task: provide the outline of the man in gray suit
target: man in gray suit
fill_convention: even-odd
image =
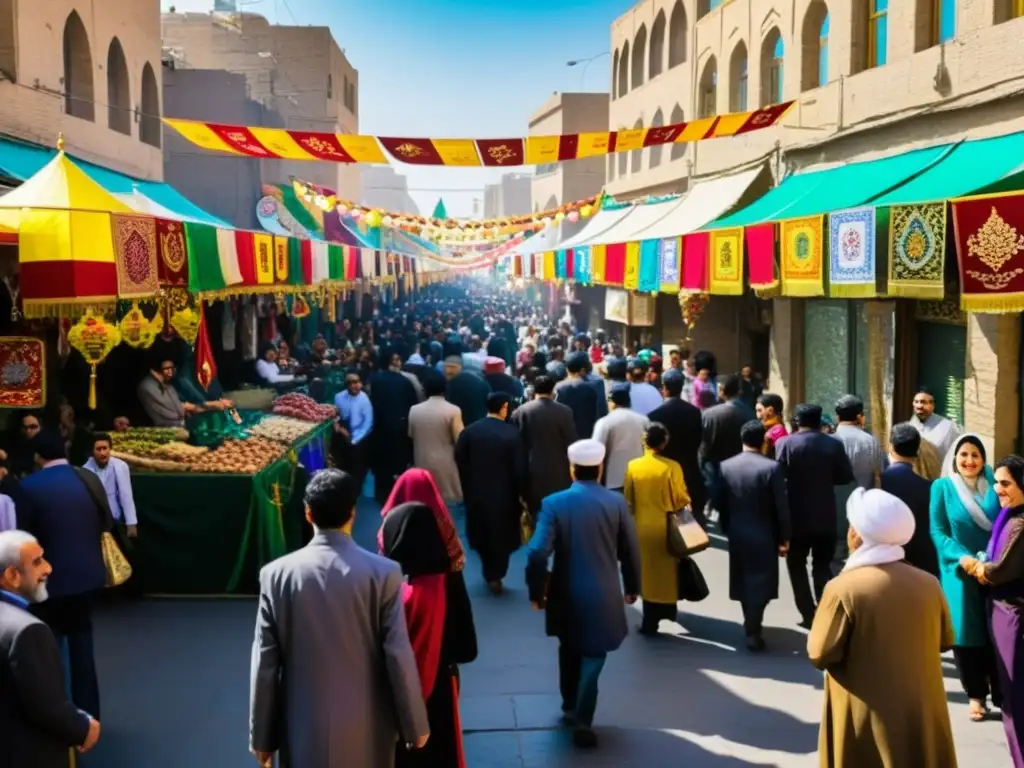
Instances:
[[[0,768],[68,768],[70,748],[85,752],[96,744],[100,735],[100,723],[73,705],[66,695],[59,648],[52,632],[47,625],[28,612],[29,605],[42,603],[47,597],[47,581],[52,569],[43,556],[43,549],[34,537],[21,530],[0,531],[0,745]]]
[[[306,517],[316,532],[310,544],[265,566],[260,573],[260,596],[251,668],[250,747],[263,767],[271,768],[274,753],[280,753],[281,768],[393,768],[398,742],[415,749],[425,745],[430,732],[416,662],[406,628],[402,595],[403,576],[397,564],[362,549],[350,538],[360,486],[354,476],[329,468],[314,475],[305,492]]]
[[[758,420],[744,424],[740,431],[743,452],[722,462],[720,468],[720,479],[713,502],[720,515],[720,525],[728,538],[730,587],[730,599],[741,602],[748,650],[756,652],[764,650],[762,631],[763,616],[768,603],[778,597],[779,575],[778,559],[788,552],[791,531],[788,500],[782,466],[761,454],[766,430]]]

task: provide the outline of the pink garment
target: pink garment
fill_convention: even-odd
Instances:
[[[13,530],[17,528],[17,522],[15,505],[12,499],[8,495],[0,494],[0,532],[9,530]]]
[[[716,383],[711,379],[705,381],[698,378],[693,378],[693,404],[702,410],[708,407],[707,403],[702,404],[701,394],[708,391],[714,398],[711,402],[711,406],[717,402]]]

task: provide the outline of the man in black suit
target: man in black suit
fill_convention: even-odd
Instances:
[[[573,353],[566,361],[568,377],[555,386],[555,401],[565,405],[572,409],[578,439],[588,439],[592,436],[599,412],[600,391],[586,378],[588,360],[583,353]]]
[[[793,588],[795,600],[805,625],[809,627],[826,584],[832,576],[831,563],[836,550],[837,520],[835,488],[853,481],[853,472],[843,444],[833,436],[821,432],[822,408],[812,404],[799,404],[795,410],[796,432],[781,442],[776,451],[777,462],[784,468],[793,533],[787,558],[787,568]],[[807,558],[812,556],[813,597],[807,575]]]
[[[761,454],[765,433],[763,425],[755,419],[741,428],[742,453],[723,462],[721,466],[721,483],[713,504],[719,512],[722,530],[728,538],[729,556],[729,598],[742,604],[747,647],[752,651],[764,651],[765,644],[762,635],[763,616],[768,603],[778,597],[779,573],[778,558],[787,555],[791,534],[790,515],[783,472],[779,464]]]
[[[743,425],[756,418],[756,414],[741,400],[741,382],[738,375],[730,375],[725,378],[720,386],[723,402],[702,411],[703,435],[699,455],[699,459],[709,494],[714,495],[719,476],[720,463],[740,453],[742,449],[740,434]]]
[[[91,716],[78,709],[67,699],[59,649],[51,630],[28,611],[29,606],[47,600],[47,582],[52,569],[36,539],[21,530],[0,531],[0,684],[0,732],[3,746],[0,750],[0,768],[68,768],[69,749],[76,748],[82,752],[90,750],[100,738],[100,723]]]
[[[520,518],[522,513],[521,498],[525,497],[525,471],[521,437],[518,429],[507,421],[512,400],[505,392],[492,392],[487,399],[488,417],[463,429],[456,443],[455,455],[466,507],[466,527],[469,544],[480,556],[485,580],[494,594],[502,593],[502,581],[507,574],[510,556],[521,544]]]
[[[536,515],[545,496],[569,488],[572,483],[567,455],[568,447],[578,439],[572,410],[567,406],[553,400],[555,380],[548,376],[539,376],[534,383],[535,399],[517,409],[512,416],[512,421],[519,429],[526,458],[527,498],[531,513]]]
[[[939,573],[937,553],[930,536],[930,499],[932,482],[915,473],[913,468],[921,445],[921,434],[911,423],[902,423],[894,426],[890,435],[889,454],[890,466],[881,473],[881,489],[901,499],[912,510],[916,523],[914,535],[904,547],[907,562],[937,577]]]
[[[682,468],[694,515],[700,524],[706,527],[705,507],[708,501],[704,478],[701,473],[698,458],[703,432],[701,412],[697,407],[681,398],[685,379],[680,371],[671,369],[662,376],[662,394],[665,399],[662,405],[647,415],[650,421],[663,424],[669,432],[669,441],[661,455],[678,462]]]

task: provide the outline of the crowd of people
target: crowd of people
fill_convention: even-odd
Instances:
[[[713,353],[624,348],[601,332],[579,333],[570,320],[552,321],[515,296],[472,296],[451,286],[436,288],[392,316],[337,328],[334,353],[318,340],[314,364],[303,363],[312,391],[328,365],[344,374],[331,468],[314,475],[304,496],[312,543],[262,568],[252,667],[250,747],[264,767],[280,755],[284,765],[464,767],[459,710],[459,667],[477,656],[477,635],[464,577],[467,558],[455,521],[464,518],[467,546],[477,553],[484,581],[495,596],[505,590],[511,555],[525,545],[528,597],[557,641],[562,715],[578,748],[594,748],[598,682],[608,654],[619,648],[629,631],[627,606],[640,603],[639,634],[655,640],[683,602],[707,596],[697,554],[677,551],[672,529],[682,519],[718,528],[728,542],[730,599],[739,603],[746,646],[752,654],[767,651],[762,625],[767,604],[778,597],[781,559],[792,585],[811,663],[827,673],[819,753],[822,766],[955,766],[956,760],[939,654],[952,649],[974,721],[1000,707],[1013,765],[1024,768],[1014,723],[1022,716],[1015,687],[1024,581],[1024,459],[1014,456],[990,463],[983,442],[937,412],[929,391],[915,393],[912,420],[894,426],[884,446],[866,428],[865,403],[853,393],[837,400],[832,421],[819,405],[800,403],[784,423],[785,404],[750,368],[722,376]],[[46,696],[47,706],[0,707],[0,726],[18,733],[16,752],[45,767],[69,746],[88,751],[99,736],[99,693],[72,673],[71,699],[64,695],[54,637],[73,639],[67,604],[57,605],[69,583],[95,594],[94,572],[77,570],[45,522],[22,526],[0,535],[0,649],[14,653],[24,632],[41,639],[19,669],[36,669],[31,678],[0,675],[0,698]],[[66,468],[94,522],[83,538],[122,526],[126,539],[137,522],[98,439],[85,474]],[[369,474],[382,515],[375,554],[350,539],[356,508]],[[22,481],[17,492],[44,498],[60,464],[57,448],[41,437],[25,436],[47,479]],[[261,375],[286,377],[269,349]]]

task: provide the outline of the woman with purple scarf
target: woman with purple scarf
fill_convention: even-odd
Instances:
[[[1014,768],[1024,768],[1024,753],[1016,728],[1017,724],[1024,726],[1024,633],[1022,627],[1021,613],[1024,609],[1024,530],[1024,458],[1012,454],[996,464],[994,473],[996,490],[1002,509],[994,524],[986,553],[962,566],[982,584],[990,587],[990,609],[991,631],[996,651],[1002,694],[1002,719]],[[1018,697],[1017,683],[1022,686]]]

